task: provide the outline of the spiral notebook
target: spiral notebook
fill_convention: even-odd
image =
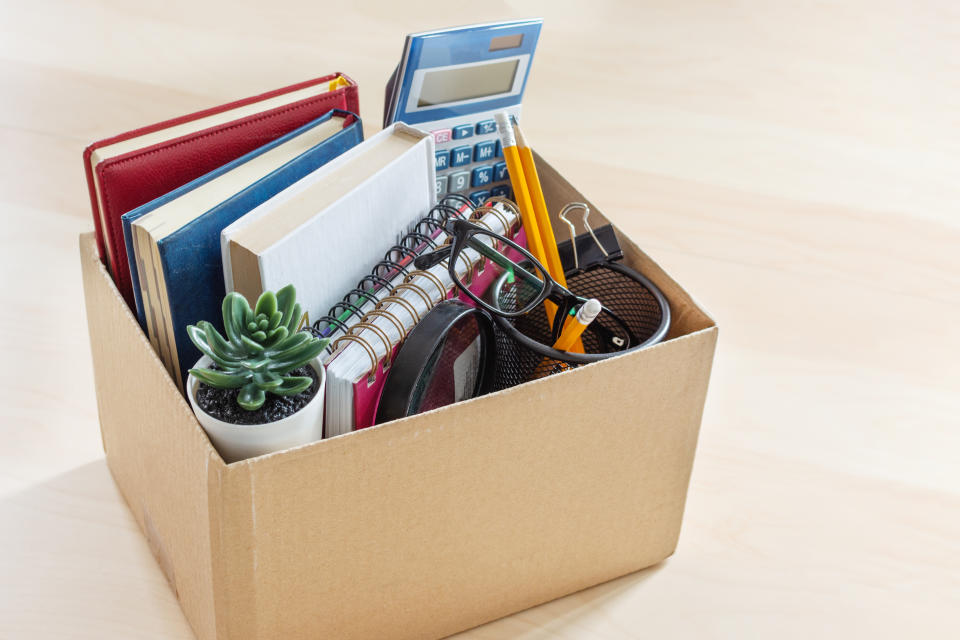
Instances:
[[[412,264],[414,257],[443,244],[447,237],[442,225],[452,216],[470,217],[495,233],[512,237],[517,244],[525,246],[525,236],[519,225],[519,214],[514,203],[502,199],[474,210],[465,200],[454,197],[443,200],[415,225],[413,231],[388,251],[384,259],[325,316],[311,327],[315,334],[332,337],[331,347],[325,360],[327,376],[324,437],[333,437],[372,425],[389,366],[403,339],[416,323],[438,302],[459,295],[444,262],[424,271],[416,270]],[[471,282],[470,290],[481,296],[495,279],[495,270],[483,268],[481,255],[469,248],[462,253],[467,257],[458,261],[457,271],[462,280]],[[473,304],[468,297],[462,296],[463,301]]]

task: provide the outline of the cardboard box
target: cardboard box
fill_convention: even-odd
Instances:
[[[438,410],[290,450],[226,465],[215,451],[97,257],[92,232],[79,238],[103,443],[109,468],[200,640],[326,638],[439,638],[654,564],[672,554],[677,542],[717,335],[716,325],[689,295],[621,233],[625,262],[651,278],[669,298],[674,316],[669,339],[662,344]],[[583,197],[544,161],[537,159],[550,211]],[[604,218],[595,208],[590,220],[599,226]]]

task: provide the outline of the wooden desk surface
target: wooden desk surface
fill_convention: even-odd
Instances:
[[[0,218],[2,381],[0,385],[0,638],[191,638],[191,631],[107,472],[100,444],[76,246],[76,234],[92,227],[81,164],[81,150],[91,140],[337,69],[358,79],[369,131],[379,128],[383,90],[408,31],[540,14],[547,20],[525,99],[524,128],[536,147],[700,300],[722,328],[679,549],[663,564],[467,632],[462,638],[957,637],[960,632],[960,244],[960,83],[960,7],[954,1],[813,3],[710,0],[479,5],[477,14],[456,8],[462,4],[385,3],[372,6],[310,2],[77,2],[36,0],[0,6]]]

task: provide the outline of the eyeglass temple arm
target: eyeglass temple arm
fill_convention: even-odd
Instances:
[[[435,266],[447,258],[451,250],[451,246],[444,246],[432,252],[418,256],[414,261],[415,267],[420,270],[426,270]]]

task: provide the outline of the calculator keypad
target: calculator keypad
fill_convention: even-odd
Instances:
[[[472,199],[494,195],[512,197],[507,168],[498,134],[495,120],[487,114],[477,114],[477,120],[472,122],[468,119],[450,119],[435,123],[441,127],[431,131],[436,141],[435,169],[437,173],[436,194],[438,198],[450,193],[463,193]]]

